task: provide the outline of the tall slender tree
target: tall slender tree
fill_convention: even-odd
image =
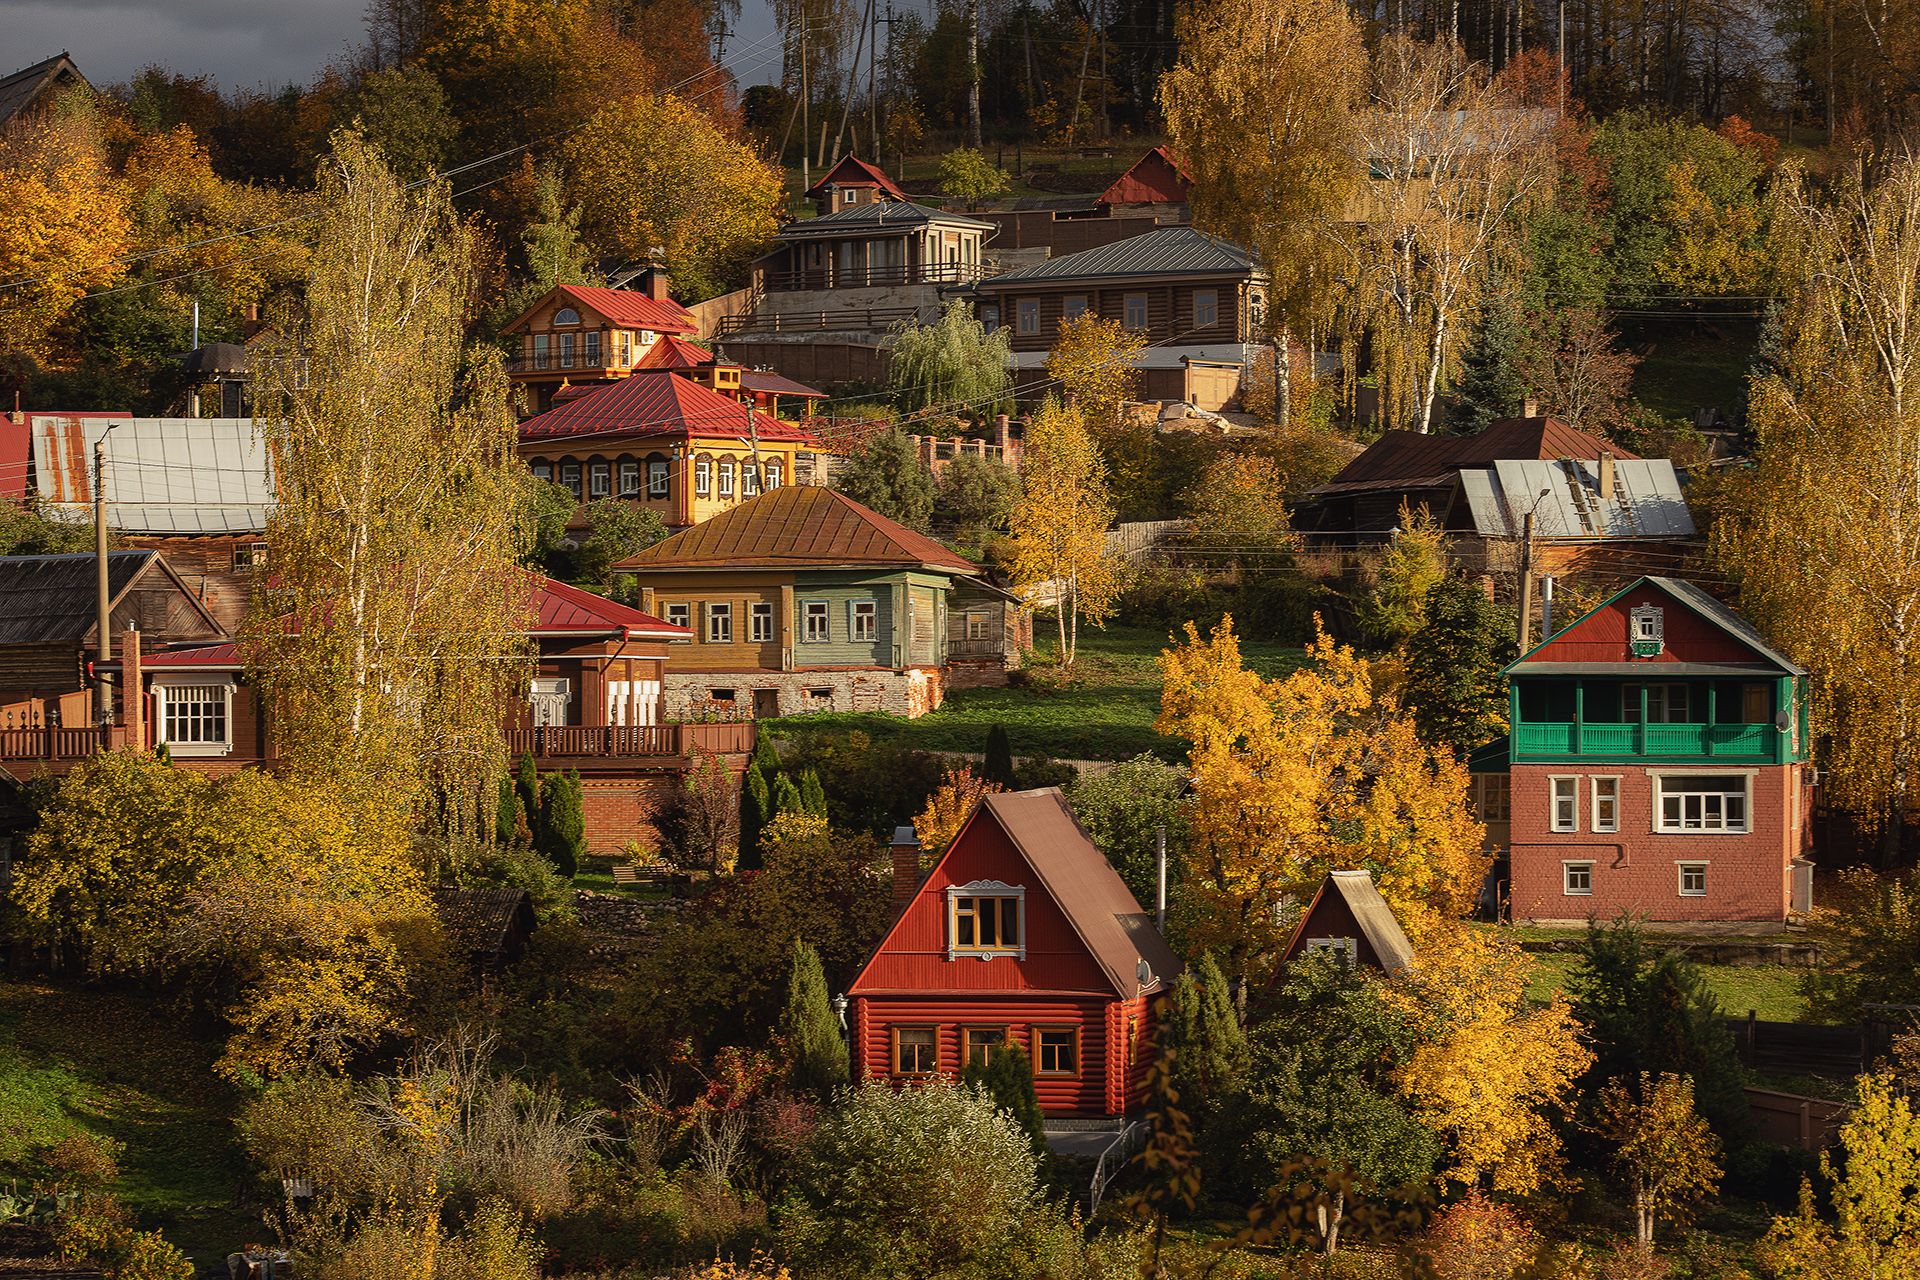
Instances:
[[[849,1052],[830,1005],[824,968],[818,952],[804,940],[796,939],[792,946],[785,1001],[779,1022],[794,1085],[826,1098],[849,1081]]]
[[[1110,614],[1123,582],[1122,565],[1106,545],[1106,531],[1114,516],[1100,455],[1077,409],[1048,400],[1028,428],[1024,465],[1025,491],[1011,521],[1015,581],[1024,587],[1050,584],[1055,594],[1060,663],[1071,668],[1076,656],[1078,628],[1081,615],[1098,624]]]

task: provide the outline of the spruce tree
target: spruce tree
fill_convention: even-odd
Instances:
[[[839,1023],[832,1010],[823,965],[815,948],[797,938],[792,947],[785,1001],[778,1025],[788,1057],[790,1079],[795,1088],[827,1100],[837,1088],[849,1084],[849,1056]]]
[[[771,735],[762,727],[757,727],[754,747],[749,758],[750,764],[759,767],[764,778],[771,782],[781,769],[781,761]]]
[[[769,817],[792,813],[806,812],[800,791],[790,776],[782,774],[774,781],[771,791],[771,803]]]
[[[1227,981],[1211,953],[1206,953],[1177,980],[1172,991],[1172,1008],[1166,1043],[1173,1052],[1171,1075],[1183,1109],[1193,1116],[1199,1129],[1217,1113],[1221,1101],[1241,1085],[1247,1069],[1249,1047]]]
[[[1411,711],[1421,736],[1431,744],[1445,744],[1463,757],[1507,730],[1508,694],[1504,668],[1516,657],[1512,618],[1508,611],[1495,605],[1477,583],[1452,574],[1431,588],[1426,598],[1426,620],[1409,640],[1403,701]]]
[[[982,776],[984,780],[1009,790],[1015,789],[1015,778],[1009,738],[1003,726],[997,723],[991,726],[986,743]]]
[[[520,807],[532,834],[534,846],[539,848],[539,834],[541,787],[537,769],[530,752],[522,755],[516,768],[515,787]]]
[[[739,802],[738,855],[737,869],[741,871],[759,870],[763,865],[761,834],[770,816],[770,788],[757,760],[750,763],[742,779]]]
[[[823,786],[815,770],[809,766],[801,775],[799,786],[804,811],[824,819],[828,816],[827,803]]]
[[[1519,312],[1505,280],[1496,273],[1482,299],[1462,361],[1462,371],[1455,385],[1456,404],[1451,417],[1454,429],[1463,434],[1479,433],[1495,420],[1519,415],[1529,389],[1517,366],[1523,339]]]
[[[1044,1118],[1039,1105],[1031,1062],[1025,1051],[1018,1044],[1009,1044],[992,1049],[985,1064],[970,1064],[963,1070],[962,1083],[982,1088],[1000,1109],[1007,1112],[1027,1135],[1037,1157],[1044,1163],[1048,1155],[1044,1131]]]
[[[512,844],[519,807],[519,801],[514,781],[511,777],[502,777],[499,782],[495,818],[495,840],[498,845],[506,846]]]
[[[539,850],[554,866],[559,875],[569,879],[576,874],[580,858],[585,851],[583,791],[577,771],[550,775],[542,788],[543,798],[536,838]]]

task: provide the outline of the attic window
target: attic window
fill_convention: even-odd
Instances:
[[[1325,954],[1341,960],[1351,968],[1357,961],[1357,940],[1352,937],[1321,937],[1306,939],[1305,952],[1310,955]]]
[[[1663,651],[1664,631],[1663,611],[1659,606],[1647,605],[1632,609],[1630,615],[1630,637],[1632,652],[1637,656],[1655,656]]]
[[[562,308],[555,312],[552,323],[556,326],[577,326],[582,322],[579,312],[571,307]]]
[[[975,957],[985,960],[1004,955],[1025,959],[1024,888],[995,881],[978,881],[948,887],[948,958]]]

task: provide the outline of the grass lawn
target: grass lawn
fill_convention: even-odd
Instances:
[[[1799,991],[1800,968],[1785,966],[1745,966],[1701,965],[1700,970],[1708,986],[1719,999],[1726,1017],[1743,1017],[1752,1009],[1764,1021],[1798,1021],[1805,1018],[1805,1005]],[[1542,1002],[1564,987],[1579,962],[1577,954],[1566,952],[1529,953],[1536,966],[1528,992],[1531,997]]]
[[[150,995],[97,990],[39,981],[0,981],[0,1178],[25,1168],[34,1149],[82,1128],[126,1144],[117,1191],[138,1213],[143,1225],[156,1226],[204,1265],[263,1232],[257,1214],[229,1207],[244,1168],[228,1122],[233,1096],[210,1071],[217,1049],[197,1038]]]
[[[1710,333],[1694,322],[1643,321],[1622,331],[1627,346],[1647,350],[1633,377],[1632,392],[1644,405],[1666,417],[1691,419],[1697,408],[1717,405],[1731,417],[1746,405],[1749,365],[1758,335],[1758,323],[1744,320],[1712,320]]]
[[[980,752],[992,724],[1005,726],[1015,756],[1047,755],[1057,759],[1123,760],[1149,751],[1174,759],[1184,751],[1180,743],[1152,730],[1160,708],[1160,678],[1155,660],[1169,638],[1156,628],[1115,625],[1102,629],[1081,629],[1076,678],[1068,686],[961,690],[951,693],[939,709],[913,721],[880,713],[826,713],[784,717],[772,725],[780,733],[813,729],[865,731],[874,737],[933,751]],[[1269,678],[1287,674],[1303,662],[1301,649],[1242,640],[1242,652],[1250,668]],[[1043,660],[1055,650],[1050,619],[1037,619],[1035,636]]]

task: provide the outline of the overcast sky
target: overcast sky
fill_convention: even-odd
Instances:
[[[126,80],[151,62],[190,74],[209,74],[224,87],[279,86],[308,81],[324,64],[355,46],[362,37],[365,0],[0,0],[0,76],[67,49],[89,79],[102,86]],[[767,0],[744,0],[740,35],[729,41],[728,62],[743,85],[770,80],[773,64],[764,45],[774,26]],[[736,61],[734,49],[749,51]]]

